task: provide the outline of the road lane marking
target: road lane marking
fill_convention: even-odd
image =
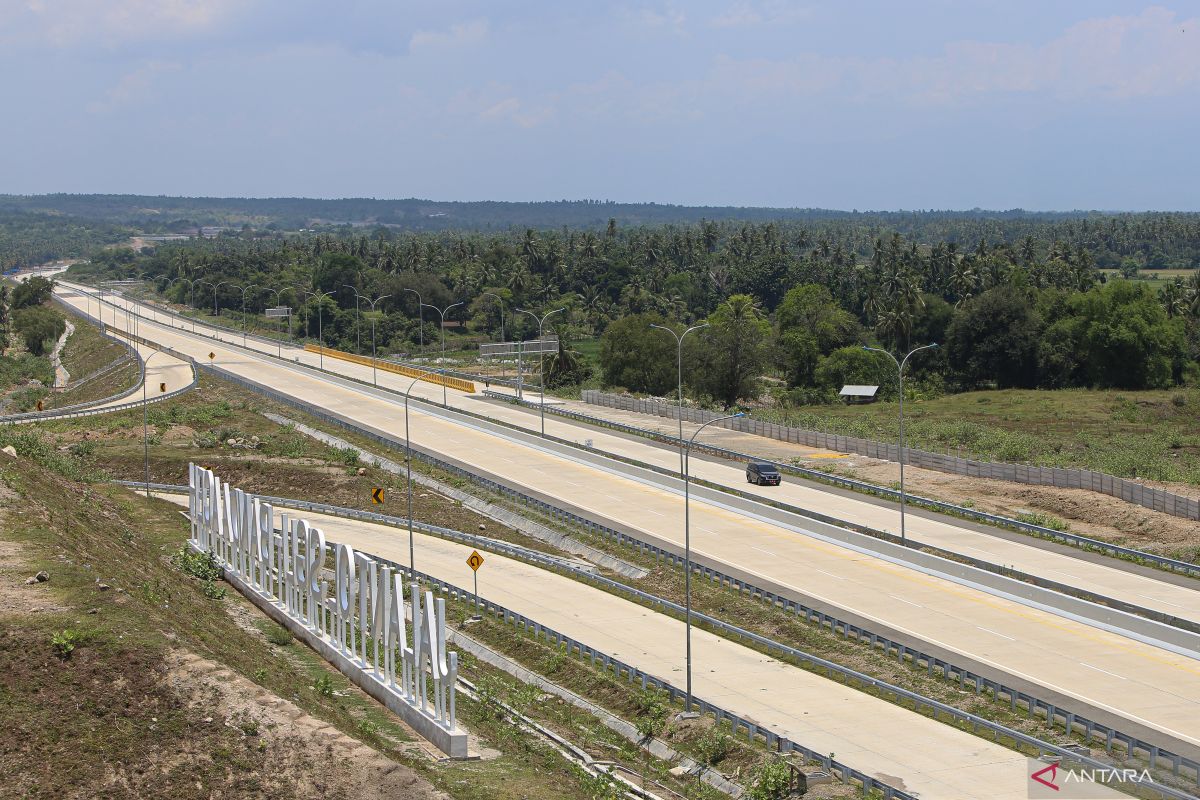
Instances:
[[[1081,666],[1113,676],[1123,680],[1128,680],[1125,677],[1107,670],[1096,667],[1085,662],[1078,662]]]
[[[978,629],[992,634],[1011,641],[1016,641],[1015,638],[998,632],[988,628],[981,626],[976,626]]]

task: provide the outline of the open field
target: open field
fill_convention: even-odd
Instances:
[[[1155,391],[1088,390],[1084,389],[979,391],[905,403],[906,444],[914,448],[957,453],[986,460],[1093,469],[1124,477],[1200,486],[1200,389],[1181,389]],[[880,440],[895,440],[898,432],[897,405],[891,402],[860,406],[829,406],[755,411],[756,417],[803,427]]]

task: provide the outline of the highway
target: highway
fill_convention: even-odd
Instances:
[[[1173,582],[1123,569],[1118,565],[1082,559],[1038,546],[911,513],[906,521],[910,537],[922,543],[1119,600],[1163,612],[1200,624],[1200,581]],[[746,484],[741,465],[697,456],[691,460],[691,474],[695,478],[801,509],[810,509],[850,524],[899,534],[898,514],[891,508],[866,500],[785,479],[779,487],[762,487]],[[589,438],[598,450],[666,469],[678,470],[678,451],[550,415],[546,419],[546,431],[549,436],[580,443]],[[536,412],[451,390],[447,394],[450,406],[529,430],[537,430],[540,424]],[[370,367],[325,357],[324,369],[365,381],[373,380]],[[284,347],[287,359],[317,367],[319,357],[300,348]],[[378,372],[379,385],[399,391],[406,389],[411,379]],[[413,396],[441,403],[442,388],[418,382]],[[248,347],[274,354],[275,346],[249,338]],[[224,334],[225,339],[241,343],[240,337]],[[606,409],[598,408],[593,413],[602,417]],[[200,324],[198,331],[211,328]]]
[[[844,763],[924,799],[971,800],[1026,800],[1028,780],[1026,759],[1020,754],[994,743],[701,630],[693,630],[694,694],[822,753],[833,753]],[[479,595],[674,684],[683,686],[683,622],[607,592],[500,554],[488,554],[479,574]],[[407,533],[393,527],[316,513],[285,511],[320,527],[329,541],[349,544],[358,551],[405,564],[409,563]],[[471,588],[471,571],[465,562],[473,547],[417,533],[415,537],[416,569],[458,586]],[[1105,787],[1093,787],[1094,797],[1125,797]],[[166,499],[187,507],[186,495],[166,495]]]
[[[1118,717],[1131,732],[1156,732],[1189,757],[1200,749],[1200,661],[1170,652],[765,523],[743,514],[698,502],[692,506],[693,548],[698,559],[749,575],[798,599],[809,598],[905,636],[1041,687],[1043,697],[1064,698],[1082,712],[1085,706]],[[472,465],[562,499],[615,527],[637,530],[647,540],[682,547],[682,499],[676,493],[474,429],[413,406],[413,445]],[[340,386],[319,375],[224,344],[142,320],[140,333],[204,361],[212,351],[216,364],[233,373],[333,411],[364,426],[402,434],[402,402],[359,389]],[[656,451],[677,464],[675,453],[625,439],[624,446],[636,446],[647,456]],[[68,302],[82,306],[86,300],[67,289],[61,295]],[[441,388],[424,385],[419,393],[440,399]],[[380,373],[380,384],[395,385],[402,381]],[[494,408],[518,414],[528,422],[529,416],[518,409]],[[730,467],[704,462],[704,469],[722,467],[727,475]],[[288,355],[303,358],[294,348]],[[356,374],[348,363],[344,372]]]

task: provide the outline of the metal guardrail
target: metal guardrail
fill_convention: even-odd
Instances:
[[[1105,553],[1133,561],[1148,563],[1170,571],[1200,577],[1200,565],[1106,542],[1099,540],[957,505],[905,492],[906,503],[924,505],[930,509],[1029,533],[1039,537],[1054,540],[1086,550]],[[815,470],[698,442],[692,448],[735,461],[763,461],[775,464],[783,472],[898,501],[901,495],[898,490]],[[590,424],[667,442],[678,442],[677,437],[547,404],[546,412]],[[485,396],[536,408],[536,404],[520,401],[503,393],[484,391]]]
[[[1097,770],[1112,769],[1112,765],[1065,748],[868,675],[694,610],[691,617],[714,631],[752,643],[770,654],[779,654],[816,673],[824,672],[826,677],[891,695],[897,704],[912,703],[915,710],[925,708],[936,721],[943,715],[978,734],[981,729],[992,734],[994,742],[1004,737],[1013,741],[1013,749],[1030,748],[1043,757],[1047,754]],[[620,594],[627,595],[656,610],[678,616],[687,613],[683,605],[577,567],[560,558],[506,542],[414,521],[414,529],[569,574],[572,578]],[[481,605],[501,618],[532,632],[558,647],[592,658],[593,665],[599,657],[605,669],[613,668],[619,678],[624,672],[631,682],[639,678],[644,689],[648,684],[667,691],[674,702],[685,693],[668,683],[509,609],[480,598]],[[718,722],[729,718],[733,735],[744,727],[750,740],[761,734],[767,744],[782,752],[799,751],[844,774],[845,767],[776,733],[699,698],[693,698],[705,713],[713,713]],[[258,494],[253,496],[275,505],[405,528],[408,519],[325,504]],[[475,600],[474,593],[418,571],[425,580],[456,599]],[[1194,795],[1157,783],[1138,783],[1164,797],[1195,800]],[[150,483],[152,489],[187,493],[189,487]],[[376,555],[376,559],[409,573],[409,568]],[[134,481],[114,481],[125,486],[145,486]],[[976,679],[975,692],[980,695],[983,685]]]
[[[694,574],[820,624],[848,639],[853,635],[856,640],[917,666],[923,663],[931,676],[937,670],[946,679],[956,676],[960,686],[974,685],[978,694],[987,691],[996,702],[1004,695],[1014,711],[1022,704],[1031,717],[1040,713],[1049,725],[1060,725],[1070,732],[1081,732],[1089,741],[1102,736],[1107,753],[1111,753],[1115,743],[1120,742],[1129,755],[1141,750],[1154,767],[1160,758],[1170,761],[1174,775],[1185,767],[1193,773],[1193,779],[1200,785],[1200,763],[1039,698],[1031,694],[855,624],[756,586],[749,582],[692,560]],[[578,526],[665,563],[682,568],[684,560],[680,555],[550,504],[510,487],[464,469],[414,447],[412,451],[415,456],[437,467],[538,511],[553,519]],[[304,412],[329,424],[353,431],[389,448],[403,449],[403,440],[378,433],[343,419],[307,402],[242,378],[220,367],[205,364],[200,366],[238,385]],[[1192,798],[1184,793],[1181,798]]]
[[[705,485],[735,497],[762,504],[803,518],[857,532],[920,552],[924,552],[1035,586],[1108,607],[1114,610],[1138,616],[1192,633],[1200,633],[1200,624],[1194,621],[1118,599],[1089,590],[1052,580],[1008,566],[925,543],[910,536],[904,542],[895,534],[771,499],[749,494],[722,484],[715,484],[693,478],[693,483]],[[672,478],[678,477],[675,471],[590,447],[584,446],[586,450]],[[675,438],[649,431],[645,433],[661,440],[675,442]],[[547,435],[546,440],[574,446],[578,444]],[[713,446],[712,451],[732,453]]]
[[[77,411],[81,411],[131,395],[138,390],[145,379],[145,363],[136,349],[123,339],[112,335],[102,328],[102,335],[125,346],[137,361],[139,368],[139,381],[134,387],[97,400],[84,402],[42,411],[36,411],[0,416],[0,424],[24,422],[60,418]],[[98,322],[91,314],[70,307],[71,311],[93,322]],[[57,298],[53,298],[57,302],[63,302]],[[112,410],[109,406],[105,411]]]
[[[1062,724],[1069,729],[1082,728],[1090,739],[1096,732],[1106,736],[1106,747],[1110,752],[1114,741],[1121,741],[1130,753],[1140,749],[1147,754],[1152,765],[1159,758],[1169,759],[1177,775],[1181,766],[1187,766],[1200,780],[1200,764],[1152,744],[1051,704],[1025,692],[1011,688],[1000,682],[978,675],[944,660],[833,617],[763,590],[747,582],[693,562],[695,570],[706,577],[775,604],[812,614],[835,631],[839,626],[847,638],[852,632],[859,641],[870,641],[873,646],[883,645],[888,653],[895,649],[902,661],[907,656],[915,663],[923,660],[931,674],[936,667],[948,679],[952,671],[959,676],[960,684],[970,680],[989,690],[997,700],[1002,693],[1008,695],[1014,710],[1020,700],[1031,715],[1041,710],[1050,724],[1058,724],[1058,717],[1062,716]],[[552,517],[576,524],[610,537],[620,544],[631,545],[674,565],[682,564],[682,559],[675,554],[586,519],[451,464],[414,448],[418,457],[528,505],[532,505]],[[315,417],[362,434],[389,447],[402,447],[399,440],[380,435],[334,416],[317,407],[246,380],[215,365],[201,365],[239,385],[297,408]],[[604,420],[596,420],[597,425],[620,426]],[[338,376],[367,387],[371,385],[343,376]],[[631,426],[624,426],[639,434],[645,433]],[[562,442],[575,447],[573,442]]]
[[[192,370],[192,380],[186,385],[170,392],[149,396],[144,400],[135,400],[127,403],[97,407],[98,404],[134,394],[145,381],[145,361],[138,355],[142,376],[139,386],[127,391],[74,410],[58,409],[42,412],[32,412],[35,416],[23,415],[0,418],[0,423],[55,419],[66,419],[117,412],[136,408],[170,399],[190,390],[197,385],[199,376],[195,359],[166,346],[153,344],[144,338],[124,331],[121,337],[104,334],[119,341],[123,338],[157,348],[190,365]],[[95,317],[85,312],[73,309],[89,320],[98,322]]]
[[[1186,519],[1200,520],[1200,501],[1169,491],[1154,488],[1139,482],[1087,469],[1036,466],[965,458],[908,447],[904,450],[906,464],[951,474],[1062,488],[1081,489],[1107,495],[1146,508]],[[717,423],[721,427],[779,440],[898,462],[900,453],[897,445],[840,434],[830,434],[744,417]],[[697,424],[717,419],[721,414],[697,408],[686,408],[680,411],[676,406],[586,389],[582,394],[584,402],[629,411],[652,414],[674,420],[680,417]]]

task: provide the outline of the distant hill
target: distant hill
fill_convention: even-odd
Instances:
[[[813,208],[777,208],[721,206],[689,206],[649,203],[623,203],[593,200],[529,202],[468,201],[464,202],[417,199],[206,198],[127,195],[50,194],[29,196],[0,194],[0,214],[53,214],[138,228],[147,233],[171,233],[201,226],[250,226],[294,230],[314,226],[383,226],[412,231],[465,230],[505,230],[513,227],[602,229],[613,218],[621,227],[696,222],[703,220],[822,222],[838,220],[905,228],[930,220],[978,219],[1053,222],[1099,216],[1104,212],[1031,212],[1022,210],[912,211],[859,212]]]

